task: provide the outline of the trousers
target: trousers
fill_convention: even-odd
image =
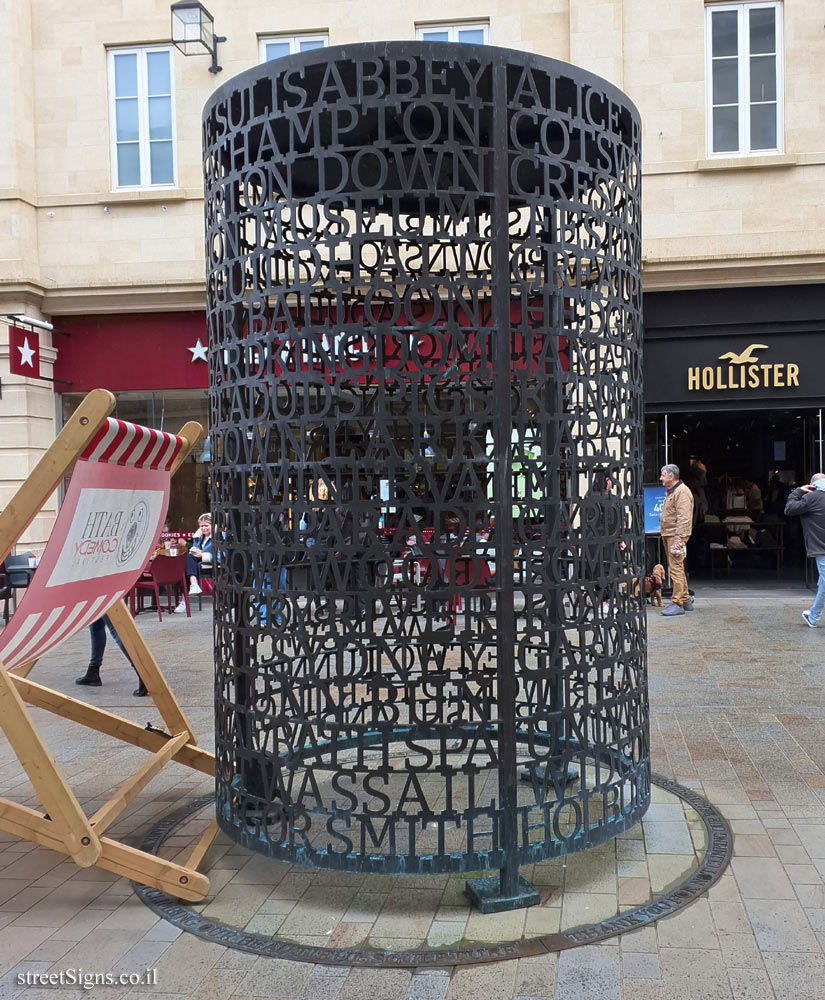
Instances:
[[[671,546],[676,538],[663,536],[662,541],[667,554],[668,570],[673,590],[671,601],[675,604],[682,605],[689,603],[690,599],[684,566],[685,562],[685,549],[679,554],[671,553]]]
[[[107,640],[106,634],[107,628],[121,651],[132,666],[132,662],[119,636],[107,615],[105,615],[89,624],[91,649],[90,666],[101,667]]]

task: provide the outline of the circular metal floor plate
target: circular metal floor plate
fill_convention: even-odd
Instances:
[[[602,921],[517,941],[442,948],[426,948],[392,951],[374,949],[321,947],[297,943],[284,938],[246,931],[206,917],[159,890],[134,883],[135,891],[143,903],[168,922],[203,939],[245,952],[282,959],[326,965],[381,968],[438,967],[476,964],[534,956],[595,943],[648,925],[683,908],[708,890],[723,874],[731,858],[732,835],[725,819],[707,800],[690,789],[655,774],[652,779],[655,786],[676,796],[695,811],[703,822],[707,837],[707,847],[699,865],[678,885],[646,902]],[[141,845],[143,850],[157,853],[166,839],[181,823],[213,801],[213,796],[205,796],[187,803],[152,828]]]

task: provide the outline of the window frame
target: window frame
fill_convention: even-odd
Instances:
[[[727,3],[707,3],[705,7],[705,41],[706,139],[706,155],[708,159],[739,158],[780,155],[784,154],[784,55],[783,0],[745,0],[745,2]],[[776,113],[776,147],[753,149],[751,145],[750,72],[750,39],[748,13],[756,9],[772,9],[774,13],[775,43]],[[713,73],[712,20],[714,13],[733,11],[737,13],[737,33],[738,145],[736,150],[713,151]]]
[[[109,134],[111,191],[168,190],[178,188],[178,162],[175,85],[173,48],[172,44],[108,47],[107,52],[107,72],[109,95]],[[116,110],[117,96],[115,86],[115,58],[119,55],[136,55],[137,61],[138,143],[140,171],[140,182],[136,184],[121,184],[119,180],[117,156],[117,123]],[[149,53],[166,52],[169,60],[171,139],[172,153],[172,181],[154,184],[151,181],[151,145],[149,131],[149,102],[147,62]]]
[[[448,31],[448,37],[447,42],[457,44],[489,44],[489,21],[452,21],[449,22],[416,23],[416,40],[421,41],[428,41],[421,34],[427,31]],[[484,40],[480,43],[462,43],[458,37],[458,31],[463,29],[484,30]]]
[[[265,54],[266,44],[273,42],[283,43],[287,41],[290,45],[289,55],[300,54],[300,42],[321,40],[323,44],[317,48],[329,48],[329,32],[317,32],[313,33],[286,34],[270,34],[258,36],[259,45],[258,49],[259,57],[259,64],[263,64],[269,61]]]

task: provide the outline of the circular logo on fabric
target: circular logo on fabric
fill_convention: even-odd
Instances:
[[[139,499],[132,509],[128,517],[123,536],[123,542],[119,549],[116,560],[119,565],[127,563],[138,550],[146,535],[149,524],[149,505],[145,499]]]

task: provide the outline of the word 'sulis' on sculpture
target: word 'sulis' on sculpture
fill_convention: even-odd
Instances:
[[[547,58],[481,46],[396,42],[316,50],[258,66],[222,86],[208,102],[203,119],[216,599],[218,819],[235,841],[271,856],[308,865],[367,872],[430,873],[500,869],[500,877],[470,882],[470,894],[488,910],[536,901],[517,866],[602,843],[638,820],[649,803],[649,752],[640,489],[641,449],[640,122],[627,97],[601,79]]]

